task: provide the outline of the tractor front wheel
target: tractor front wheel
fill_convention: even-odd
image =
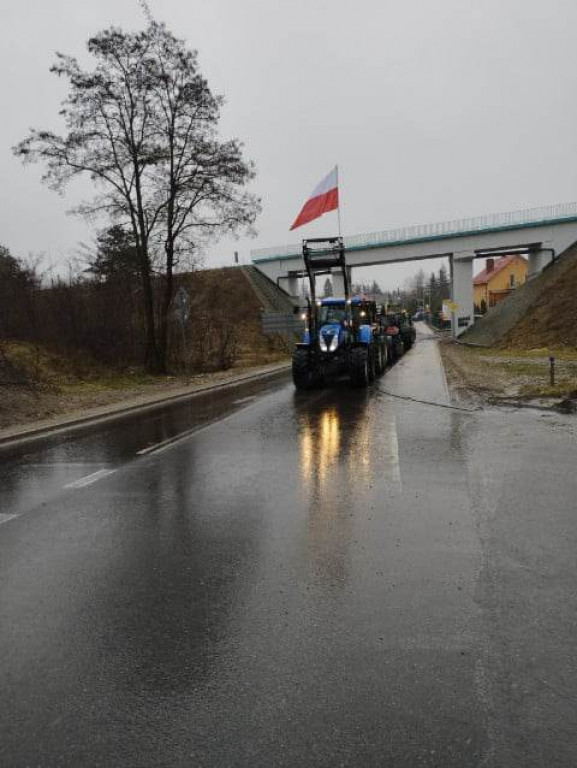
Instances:
[[[365,388],[368,386],[370,377],[369,373],[370,369],[369,350],[364,347],[359,347],[352,350],[351,357],[351,382],[353,386],[360,388]]]
[[[297,349],[293,352],[292,363],[292,372],[293,382],[297,390],[306,390],[310,389],[314,386],[315,380],[314,372],[311,363],[309,352],[305,349]]]

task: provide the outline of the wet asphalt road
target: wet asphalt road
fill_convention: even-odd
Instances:
[[[389,374],[364,393],[342,384],[309,394],[296,394],[285,376],[83,433],[0,453],[0,766],[103,766],[577,766],[576,598],[577,556],[577,423],[574,418],[527,411],[458,411],[385,396]],[[409,363],[396,372],[397,384],[414,387]],[[164,442],[197,425],[202,429],[178,442]],[[411,351],[415,363],[430,341]]]

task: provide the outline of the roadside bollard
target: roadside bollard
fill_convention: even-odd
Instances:
[[[553,355],[550,355],[549,358],[550,379],[550,383],[551,387],[555,387],[555,359]]]

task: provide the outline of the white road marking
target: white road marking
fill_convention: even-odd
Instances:
[[[25,467],[42,468],[87,468],[95,466],[101,466],[102,462],[70,462],[63,460],[65,461],[47,462],[27,462]]]
[[[67,484],[63,487],[66,489],[74,489],[83,488],[88,486],[107,476],[111,475],[117,471],[116,469],[101,469],[101,470]]]
[[[209,421],[204,424],[192,428],[173,437],[147,447],[136,452],[136,455],[143,456],[160,453],[204,431],[209,429],[214,426],[221,425],[236,417],[241,413],[245,413],[251,408],[262,402],[262,397],[257,400],[255,395],[250,404],[247,404],[246,408],[240,410],[236,410],[221,418],[217,418]]]
[[[136,452],[136,455],[143,456],[153,453],[158,453],[186,439],[202,429],[202,427],[192,429],[173,437],[147,447]]]
[[[16,518],[17,516],[18,515],[10,514],[6,514],[0,513],[0,525],[7,522],[12,519]]]
[[[235,405],[246,403],[251,401],[255,399],[256,396],[249,396],[233,401],[233,404],[237,404]]]

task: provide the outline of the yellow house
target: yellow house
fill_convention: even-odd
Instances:
[[[486,268],[473,279],[474,290],[474,306],[480,311],[484,303],[483,309],[488,309],[494,306],[520,285],[525,282],[528,268],[528,262],[522,255],[512,255],[494,259],[489,257],[486,262]]]

